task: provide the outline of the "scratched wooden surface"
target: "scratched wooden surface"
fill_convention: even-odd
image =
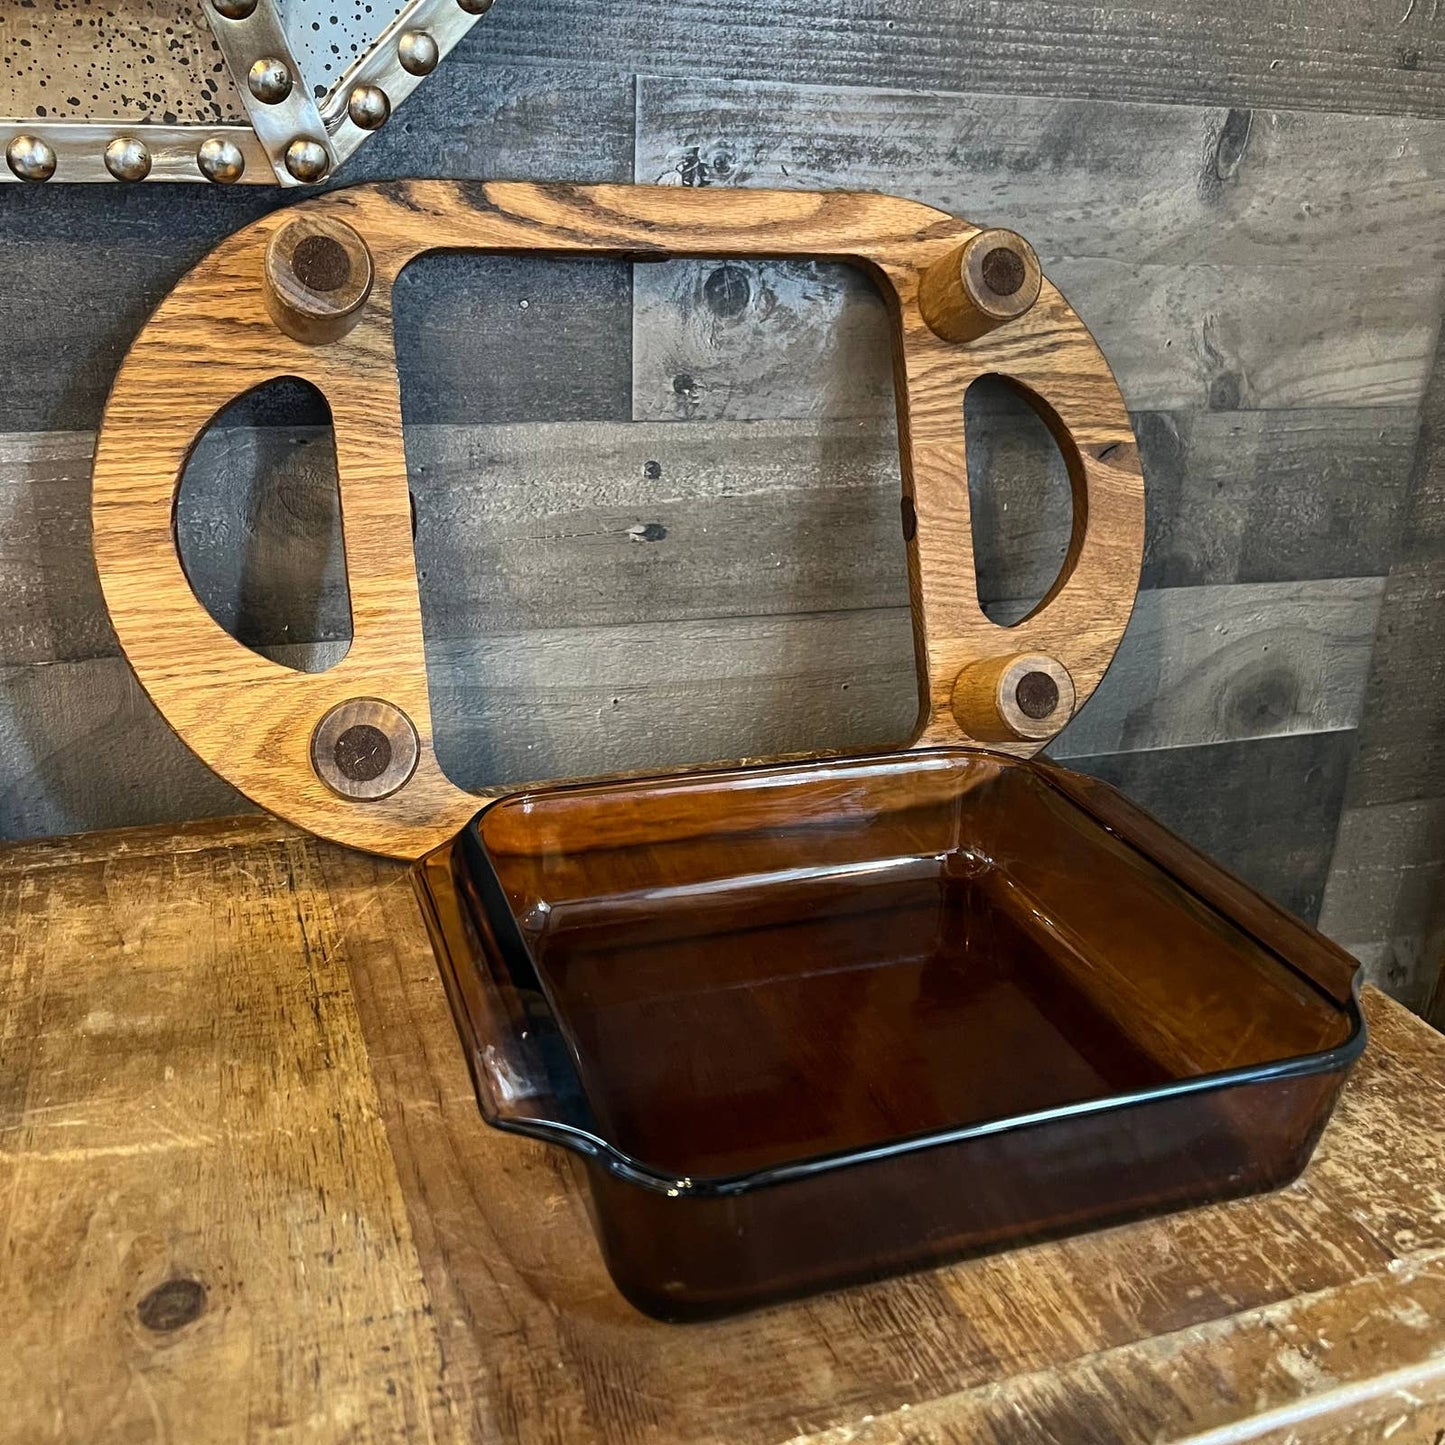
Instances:
[[[1081,1445],[1198,1440],[1433,1442],[1445,1419],[1445,1039],[1376,991],[1365,996],[1373,1038],[1303,1179],[1276,1194],[1028,1248],[710,1325],[666,1327],[639,1316],[610,1287],[570,1174],[556,1150],[493,1131],[481,1122],[425,931],[405,871],[255,817],[15,845],[0,852],[0,1311],[6,1323],[0,1370],[6,1441],[350,1442],[459,1441],[746,1445],[1045,1441]]]
[[[581,0],[507,0],[369,145],[341,181],[401,175],[880,187],[1025,231],[1105,346],[1133,414],[1150,493],[1142,603],[1116,669],[1058,749],[1133,791],[1189,837],[1344,940],[1388,990],[1426,1009],[1445,945],[1435,900],[1445,895],[1438,751],[1441,450],[1421,445],[1421,402],[1438,361],[1445,152],[1445,9],[1426,0],[1152,0],[1149,5],[980,4],[978,0],[688,0],[598,8]],[[658,765],[753,748],[868,745],[898,736],[908,716],[892,437],[876,300],[826,267],[621,266],[441,258],[409,272],[400,291],[408,444],[439,748],[458,781]],[[99,408],[121,352],[158,298],[223,235],[280,201],[270,194],[113,188],[14,188],[0,217],[0,266],[28,282],[0,294],[0,835],[14,837],[234,811],[241,802],[178,747],[118,663],[88,561],[88,459]],[[348,621],[321,415],[288,397],[239,409],[199,452],[181,512],[192,575],[212,611],[248,642],[304,667],[344,647]],[[1040,592],[1060,545],[1056,464],[1030,424],[994,401],[969,450],[977,510],[986,518],[980,593],[1003,611]],[[676,698],[707,700],[681,727]]]

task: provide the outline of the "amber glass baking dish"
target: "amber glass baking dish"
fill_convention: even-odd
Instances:
[[[583,1164],[602,1251],[619,1289],[642,1310],[665,1319],[701,1317],[1021,1241],[1282,1185],[1302,1170],[1364,1036],[1351,958],[1182,843],[1109,787],[1046,764],[959,749],[554,788],[511,796],[486,807],[455,843],[420,864],[422,891],[484,1115],[492,1124],[563,1145]]]

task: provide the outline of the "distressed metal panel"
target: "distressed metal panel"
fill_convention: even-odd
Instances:
[[[119,134],[137,136],[146,146],[152,162],[148,181],[199,182],[206,179],[198,168],[197,153],[200,143],[213,137],[232,142],[241,152],[245,166],[241,184],[273,184],[275,177],[262,144],[251,129],[243,125],[209,128],[163,125],[148,125],[120,129]],[[68,123],[45,132],[58,155],[56,179],[68,182],[113,182],[103,157],[107,143],[117,135],[117,128],[110,124]],[[32,122],[0,122],[0,157],[14,136],[35,133]],[[7,168],[0,162],[0,171],[6,179],[12,179]]]
[[[383,30],[407,7],[405,0],[289,0],[276,0],[293,50],[316,100],[321,101],[343,78],[372,48]]]
[[[0,116],[72,121],[109,117],[133,124],[222,125],[244,120],[244,108],[198,0],[36,0],[0,5]]]
[[[375,0],[263,0],[205,5],[196,0],[25,0],[0,8],[0,150],[11,162],[0,167],[0,182],[178,180],[294,184],[320,181],[376,131],[353,123],[347,109],[355,86],[379,87],[384,93],[380,125],[432,70],[434,62],[403,64],[402,52],[419,41],[442,59],[477,20],[479,0]],[[114,175],[102,160],[107,142],[123,138],[148,148],[153,163]],[[252,66],[265,59],[281,63],[292,84],[285,93],[271,93],[247,82]],[[223,168],[194,163],[206,141],[238,147],[245,167],[239,176],[233,159]],[[300,140],[325,152],[325,169],[286,153]],[[43,165],[5,149],[18,140],[42,149]],[[271,164],[257,166],[257,153],[264,153]]]

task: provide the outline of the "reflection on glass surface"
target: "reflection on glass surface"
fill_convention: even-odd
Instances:
[[[423,870],[439,943],[484,1108],[492,1122],[566,1143],[586,1161],[603,1248],[618,1284],[640,1307],[669,1318],[710,1313],[1017,1239],[1283,1183],[1302,1167],[1362,1037],[1349,958],[1202,859],[1105,786],[1038,764],[955,750],[549,790],[498,802]]]

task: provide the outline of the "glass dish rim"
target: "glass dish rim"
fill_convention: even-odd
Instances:
[[[600,1165],[620,1180],[672,1198],[726,1198],[811,1178],[827,1173],[981,1139],[1199,1094],[1348,1070],[1364,1050],[1369,1032],[1360,1002],[1363,971],[1356,967],[1346,1002],[1325,994],[1349,1022],[1349,1034],[1330,1048],[1257,1064],[1250,1064],[970,1124],[929,1130],[734,1173],[706,1176],[680,1176],[633,1157],[599,1133],[559,1121],[498,1116],[482,1107],[492,1127],[557,1145]],[[1046,766],[983,748],[948,746],[902,752],[814,755],[797,758],[528,786],[488,801],[465,826],[490,874],[477,882],[481,891],[495,896],[484,900],[499,949],[520,959],[546,1001],[556,1029],[566,1038],[553,997],[505,898],[480,830],[482,819],[495,809],[561,793],[604,792],[650,784],[681,784],[803,769],[814,763],[906,765],[915,762],[971,757],[1022,769],[1162,873],[1214,915],[1223,918],[1284,967],[1323,994],[1324,990],[1257,934],[1204,897],[1164,863],[1155,859],[1052,782]],[[566,1041],[570,1063],[576,1068],[570,1040]]]

